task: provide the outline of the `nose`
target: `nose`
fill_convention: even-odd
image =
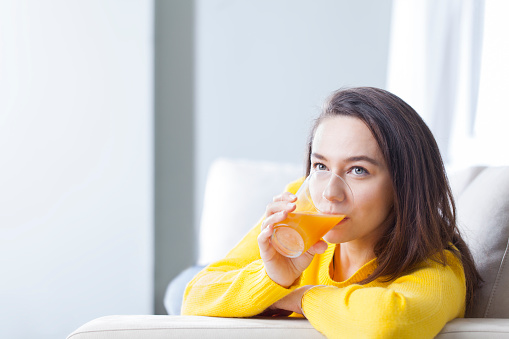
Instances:
[[[343,202],[347,197],[346,189],[345,184],[338,176],[332,175],[327,183],[327,185],[324,190],[322,194],[323,198],[331,202]]]

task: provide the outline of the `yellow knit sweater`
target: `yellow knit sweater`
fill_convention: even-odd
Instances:
[[[338,282],[331,279],[329,269],[336,245],[330,244],[325,253],[315,256],[312,262],[297,281],[290,288],[285,288],[272,281],[266,273],[259,252],[257,237],[260,232],[260,221],[223,259],[208,266],[197,275],[186,287],[181,314],[226,317],[250,317],[261,313],[275,302],[300,287],[307,285],[318,285],[307,291],[302,299],[302,308],[306,317],[316,329],[330,338],[433,338],[447,322],[455,318],[464,316],[466,291],[464,272],[460,261],[450,252],[446,252],[448,265],[444,266],[432,260],[425,261],[415,271],[386,283],[380,279],[364,285],[357,284],[369,275],[376,266],[376,260],[369,261],[346,281]],[[286,187],[288,191],[295,193],[302,182],[302,179]]]

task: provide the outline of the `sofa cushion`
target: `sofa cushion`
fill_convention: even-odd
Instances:
[[[507,264],[509,232],[509,167],[491,167],[483,169],[463,191],[456,198],[458,217],[458,224],[471,250],[479,270],[485,282],[475,299],[474,308],[470,315],[474,317],[509,318],[509,268]]]
[[[202,216],[199,233],[199,254],[198,265],[205,265],[223,258],[242,238],[256,223],[264,213],[266,205],[271,201],[272,197],[282,192],[288,183],[297,179],[304,174],[303,166],[294,164],[234,159],[218,158],[212,165],[209,171],[205,191]]]

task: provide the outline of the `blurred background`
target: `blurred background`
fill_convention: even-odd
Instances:
[[[112,314],[165,314],[163,299],[166,286],[181,270],[195,263],[198,254],[197,234],[207,170],[217,156],[302,164],[309,126],[326,96],[344,86],[374,86],[391,90],[412,105],[433,129],[449,169],[473,165],[508,165],[509,119],[505,98],[509,92],[509,50],[505,15],[509,10],[505,0],[320,0],[316,1],[290,0],[100,0],[78,1],[52,0],[0,0],[0,338],[61,338],[91,319]]]

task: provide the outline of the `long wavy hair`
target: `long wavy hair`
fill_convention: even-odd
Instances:
[[[369,87],[361,87],[337,90],[326,101],[321,112],[312,129],[308,143],[306,174],[310,173],[311,168],[310,158],[313,139],[317,127],[324,119],[340,115],[354,117],[363,121],[371,131],[379,146],[390,172],[394,194],[393,221],[376,245],[374,250],[378,266],[373,273],[360,284],[365,284],[379,278],[389,281],[410,272],[426,259],[432,259],[447,265],[444,250],[451,250],[461,261],[464,269],[466,281],[466,311],[470,310],[475,292],[479,287],[482,280],[477,270],[471,253],[457,228],[455,204],[438,146],[430,130],[414,109],[394,94],[381,89]]]

